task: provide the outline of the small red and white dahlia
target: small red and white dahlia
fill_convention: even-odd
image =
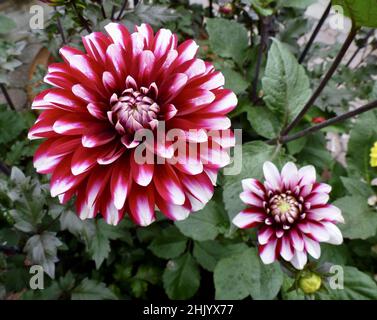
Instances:
[[[78,214],[82,219],[93,218],[99,211],[108,223],[116,225],[126,212],[138,225],[147,226],[155,220],[155,209],[158,209],[168,217],[175,220],[185,219],[190,212],[201,209],[212,197],[218,170],[229,163],[228,149],[234,144],[233,132],[228,131],[230,121],[227,115],[237,104],[235,93],[223,88],[225,77],[214,69],[213,65],[195,57],[199,46],[193,41],[188,40],[178,45],[177,36],[167,29],[161,29],[155,34],[148,24],[137,26],[132,34],[122,24],[110,23],[105,28],[108,35],[96,31],[82,38],[86,53],[71,47],[64,47],[59,51],[64,61],[50,65],[44,81],[53,86],[36,97],[32,105],[33,109],[43,110],[29,134],[30,139],[47,138],[36,151],[34,165],[39,173],[51,175],[51,196],[58,196],[63,204],[75,195]],[[165,129],[166,139],[153,137],[152,144],[136,137],[144,130],[148,130],[154,134],[163,122]],[[144,144],[152,156],[152,161],[141,163],[136,158],[137,148]],[[176,144],[166,136],[173,129],[183,134],[178,138],[187,154],[177,153]]]
[[[280,173],[274,164],[270,162],[265,162],[263,168],[265,179],[264,183],[254,179],[246,179],[242,181],[243,191],[240,195],[241,200],[248,205],[248,208],[242,211],[233,219],[233,223],[240,228],[258,227],[258,235],[259,251],[262,261],[266,264],[272,263],[281,256],[284,260],[288,261],[297,269],[303,269],[307,261],[307,253],[317,260],[320,256],[321,251],[319,242],[325,242],[338,245],[342,243],[343,239],[341,232],[335,224],[339,222],[344,222],[341,212],[337,207],[327,204],[332,186],[316,182],[316,174],[314,166],[305,166],[298,170],[294,163],[289,162],[285,165]]]

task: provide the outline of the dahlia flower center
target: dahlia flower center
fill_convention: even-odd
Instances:
[[[109,120],[115,125],[115,129],[121,134],[129,133],[133,133],[138,130],[144,128],[154,129],[156,126],[158,121],[157,119],[160,109],[159,105],[154,100],[157,88],[151,85],[149,89],[142,87],[138,90],[131,88],[125,89],[119,97],[114,93],[110,99],[111,109],[108,113]]]
[[[297,199],[293,196],[289,194],[285,193],[280,193],[282,194],[277,194],[272,197],[269,202],[269,210],[274,219],[277,223],[290,224],[294,223],[296,219],[300,216],[302,206]]]

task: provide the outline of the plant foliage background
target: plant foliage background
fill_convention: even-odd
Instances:
[[[336,123],[314,133],[284,144],[267,144],[266,140],[276,138],[302,109],[340,49],[340,45],[314,44],[303,63],[297,62],[303,47],[297,40],[311,31],[315,22],[304,16],[305,9],[316,1],[270,0],[213,1],[213,8],[183,0],[169,1],[150,1],[122,10],[123,0],[99,1],[80,0],[76,2],[82,15],[93,30],[101,30],[110,19],[111,14],[129,27],[142,22],[150,23],[154,28],[165,27],[175,31],[180,39],[193,38],[200,44],[200,56],[211,61],[225,74],[226,86],[237,94],[240,103],[232,115],[232,127],[243,129],[243,155],[242,172],[235,176],[220,176],[215,196],[203,210],[192,215],[185,221],[173,223],[160,216],[157,222],[146,228],[137,227],[127,217],[116,227],[106,225],[103,220],[82,221],[76,216],[72,204],[63,206],[49,196],[48,180],[36,174],[32,164],[32,156],[38,142],[27,141],[27,131],[37,116],[28,109],[15,112],[8,103],[0,106],[0,154],[2,172],[0,176],[0,299],[188,299],[192,298],[241,299],[305,299],[299,283],[300,274],[292,275],[277,264],[263,265],[257,253],[255,230],[236,230],[229,222],[244,206],[239,198],[242,178],[261,178],[263,161],[270,160],[280,166],[290,159],[301,165],[313,163],[321,180],[333,185],[332,202],[342,210],[346,223],[341,227],[345,241],[341,246],[323,245],[320,261],[313,261],[313,271],[334,264],[344,267],[344,290],[331,290],[323,280],[323,287],[309,298],[318,299],[377,299],[377,206],[377,168],[370,167],[370,150],[377,138],[377,111],[371,110],[352,119]],[[366,54],[359,66],[350,68],[344,60],[318,99],[293,132],[299,131],[314,124],[319,119],[327,119],[349,111],[353,102],[370,102],[377,99],[376,70],[376,55]],[[88,33],[67,1],[60,1],[62,6],[52,12],[44,30],[35,31],[34,36],[43,43],[55,59],[62,43],[57,22],[59,18],[67,42],[79,45],[80,35]],[[372,28],[377,27],[377,11],[368,7],[377,8],[377,1],[344,1],[333,2],[342,5],[360,29],[356,37],[356,45],[361,49],[376,48],[377,39]],[[0,14],[0,82],[5,88],[10,73],[22,63],[17,58],[25,45],[21,42],[13,42],[8,38],[16,23]],[[346,161],[337,161],[327,147],[328,134],[349,137]],[[45,271],[45,290],[29,289],[29,267],[35,264],[42,265]],[[45,88],[40,82],[46,70],[41,65],[31,80],[34,92],[39,92]]]

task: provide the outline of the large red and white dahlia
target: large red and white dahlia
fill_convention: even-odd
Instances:
[[[188,40],[178,45],[177,36],[167,29],[160,29],[155,35],[150,25],[137,26],[132,34],[122,24],[110,23],[105,28],[108,35],[96,31],[82,38],[86,53],[71,47],[64,47],[59,51],[65,62],[50,65],[44,81],[54,87],[43,92],[35,98],[31,108],[43,110],[29,134],[30,139],[47,138],[36,151],[34,165],[39,173],[51,174],[51,196],[58,196],[63,204],[75,195],[78,214],[82,219],[93,218],[99,211],[108,223],[116,225],[126,212],[138,225],[146,226],[154,221],[156,208],[173,220],[183,220],[191,212],[202,208],[212,196],[218,170],[228,164],[229,157],[227,152],[234,142],[231,133],[221,138],[230,126],[230,120],[226,115],[237,105],[237,99],[233,92],[223,88],[224,78],[211,64],[196,58],[198,47],[194,41]],[[186,150],[200,150],[183,156],[181,152],[177,152],[174,142],[166,139],[150,144],[135,137],[146,129],[154,134],[163,122],[166,133],[176,128],[182,133],[178,139]],[[140,163],[135,156],[137,150],[143,143],[153,155],[152,163]],[[209,130],[219,133],[221,137],[208,134]]]
[[[266,264],[272,263],[281,256],[284,260],[288,261],[297,269],[303,269],[307,261],[307,253],[317,260],[320,256],[321,251],[319,242],[325,242],[340,245],[343,240],[341,232],[335,224],[339,222],[344,222],[341,212],[338,208],[328,203],[331,186],[316,182],[316,172],[314,166],[305,166],[298,170],[294,163],[289,162],[285,165],[280,173],[274,164],[270,162],[266,162],[263,167],[265,182],[263,183],[255,179],[246,179],[242,181],[243,191],[240,195],[241,200],[248,205],[248,208],[242,211],[233,219],[233,223],[240,228],[258,227],[258,235],[259,251],[262,261]]]

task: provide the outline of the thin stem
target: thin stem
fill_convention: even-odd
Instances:
[[[7,103],[11,109],[16,111],[15,106],[9,94],[5,85],[1,83],[0,84],[0,88],[7,102]]]
[[[11,171],[5,164],[0,161],[0,171],[4,173],[6,176],[10,176],[11,172]]]
[[[72,1],[71,3],[74,10],[82,25],[86,30],[89,33],[93,32],[92,31],[88,23],[88,22],[82,15],[78,9],[76,5],[75,1]]]
[[[114,21],[114,17],[116,9],[116,7],[114,4],[112,7],[111,15],[110,19],[113,21]]]
[[[103,4],[103,0],[101,0],[100,6],[101,8],[102,15],[104,19],[107,19],[107,17]]]
[[[358,55],[362,48],[362,46],[360,46],[354,53],[347,63],[346,62],[346,67],[349,67],[352,62],[356,57]],[[367,46],[368,44],[368,39],[373,35],[374,31],[374,29],[373,29],[369,31],[364,40],[365,45]]]
[[[124,0],[120,11],[118,15],[116,20],[120,21],[118,20],[120,20],[122,16],[124,11],[126,8],[128,4],[128,0]]]
[[[209,17],[213,18],[212,17],[214,16],[213,11],[213,0],[209,0]]]
[[[311,36],[306,46],[300,56],[298,61],[299,61],[300,64],[305,60],[306,56],[310,49],[319,32],[330,12],[332,4],[331,5],[331,0],[324,12],[318,23]]]
[[[340,64],[349,47],[353,41],[358,30],[358,29],[353,27],[350,32],[340,51],[333,62],[329,69],[321,81],[318,87],[307,102],[301,111],[291,123],[287,126],[285,130],[283,130],[282,135],[287,135],[300,121],[308,111],[315,102],[335,72],[337,68]]]
[[[260,71],[263,59],[263,52],[266,50],[268,38],[268,30],[267,25],[269,22],[268,18],[260,16],[260,20],[259,27],[261,40],[260,38],[260,45],[258,51],[257,59],[256,63],[255,72],[252,85],[252,94],[251,92],[252,101],[255,102],[258,98],[258,90],[257,92],[258,87]]]
[[[278,139],[272,139],[267,141],[268,144],[274,144],[277,142],[282,143],[286,143],[298,139],[307,135],[318,131],[324,128],[351,118],[355,116],[371,110],[377,108],[377,100],[351,111],[335,117],[314,126],[312,126],[296,133],[291,135],[285,135]]]
[[[62,39],[62,43],[65,44],[67,43],[66,40],[63,28],[62,27],[61,21],[59,15],[59,14],[56,7],[54,7],[54,8],[56,15],[57,27]]]

